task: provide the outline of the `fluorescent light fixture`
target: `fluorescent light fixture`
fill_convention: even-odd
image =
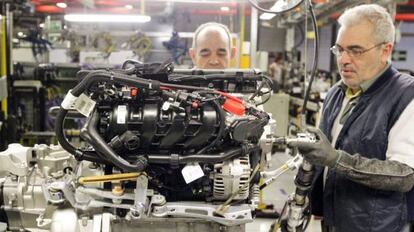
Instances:
[[[226,6],[222,6],[220,9],[221,11],[228,12],[230,11],[230,8]]]
[[[95,22],[116,23],[126,23],[130,22],[141,23],[149,22],[152,18],[150,16],[142,15],[125,15],[105,14],[66,14],[64,17],[65,20],[71,22]]]
[[[278,0],[280,1],[276,1],[274,5],[270,8],[270,11],[278,11],[285,9],[288,5],[289,3],[286,1]],[[266,13],[262,13],[259,18],[262,20],[269,20],[276,16],[276,14]]]
[[[56,6],[60,8],[64,8],[63,9],[67,8],[67,4],[64,2],[59,2],[55,4],[57,5]]]
[[[124,6],[126,9],[131,9],[129,10],[133,9],[133,6],[129,4],[128,4]]]
[[[259,18],[262,20],[269,20],[276,16],[276,14],[266,13],[262,13],[264,14],[261,14]]]
[[[179,37],[184,38],[192,38],[194,36],[194,32],[180,32],[178,33]]]

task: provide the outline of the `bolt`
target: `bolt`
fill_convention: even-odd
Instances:
[[[88,167],[90,168],[88,169],[97,169],[98,167],[99,166],[95,163],[90,163]]]
[[[82,226],[85,227],[88,225],[88,218],[86,217],[82,217]]]
[[[19,178],[15,175],[11,175],[11,180],[13,181],[17,181],[18,179]]]
[[[219,230],[219,232],[223,232],[227,231],[227,226],[220,225]]]

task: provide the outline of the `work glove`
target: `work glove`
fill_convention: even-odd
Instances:
[[[323,166],[334,167],[339,160],[341,153],[340,151],[334,149],[329,141],[322,131],[317,128],[311,127],[307,129],[307,130],[316,136],[316,142],[292,141],[288,140],[287,145],[290,147],[297,147],[299,151],[303,156],[305,160],[312,164],[317,165]]]

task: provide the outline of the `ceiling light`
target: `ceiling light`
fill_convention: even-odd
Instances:
[[[67,8],[67,4],[64,2],[60,2],[56,3],[56,6],[60,8],[64,8],[62,9]]]
[[[23,32],[19,32],[17,33],[18,37],[23,37],[24,35],[24,33]]]
[[[133,9],[133,6],[129,4],[128,4],[124,6],[125,8],[130,10]]]
[[[40,28],[44,28],[45,24],[44,23],[40,23],[39,26]]]
[[[226,6],[222,6],[220,9],[221,11],[228,12],[230,11],[230,8]]]
[[[104,14],[67,14],[63,17],[66,21],[75,22],[95,22],[116,23],[126,23],[130,22],[141,23],[149,22],[152,18],[150,16],[142,15],[124,15]]]
[[[276,1],[274,5],[270,8],[270,11],[276,11],[286,9],[289,3],[288,3],[285,1]],[[263,20],[269,20],[276,16],[276,14],[266,13],[264,13],[260,15],[260,19]]]
[[[264,13],[260,15],[260,19],[263,20],[269,20],[276,16],[276,14],[266,13]]]

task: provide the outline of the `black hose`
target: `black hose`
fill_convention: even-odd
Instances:
[[[200,154],[181,156],[183,155],[162,155],[154,154],[148,155],[148,163],[167,164],[173,164],[171,163],[179,164],[183,164],[191,162],[212,163],[216,163],[225,161],[236,156],[243,155],[247,154],[251,152],[260,150],[260,147],[255,145],[253,146],[247,146],[236,148],[231,149],[227,151],[216,154]]]
[[[270,100],[271,97],[271,93],[269,93],[266,98],[266,99],[261,102],[260,102],[255,105],[258,106],[262,105],[266,103]]]
[[[100,135],[96,128],[98,124],[99,120],[99,112],[95,111],[89,121],[87,127],[87,131],[92,141],[92,145],[98,153],[106,157],[106,159],[111,161],[112,163],[123,171],[138,172],[144,171],[147,165],[148,164],[141,159],[134,164],[132,164],[116,154],[111,147],[108,146],[108,145]]]
[[[78,149],[77,149],[69,143],[64,134],[64,121],[68,111],[62,107],[60,107],[60,109],[57,115],[55,123],[55,130],[56,136],[58,141],[62,147],[64,149],[76,157],[81,156],[82,156],[82,151]],[[89,80],[93,77],[98,73],[102,73],[102,71],[80,71],[77,75],[86,75],[71,91],[70,93],[75,96],[79,96],[88,86]],[[97,81],[105,80],[105,78],[103,77],[98,77],[94,79]]]
[[[262,75],[261,78],[262,81],[260,85],[253,95],[248,99],[250,100],[255,99],[253,98],[260,94],[261,93],[260,91],[263,87],[265,83],[267,83],[269,88],[272,90],[273,90],[272,84],[273,86],[273,80],[269,77],[265,75]]]
[[[106,160],[106,158],[101,156],[94,151],[84,151],[82,154],[75,158],[79,161],[84,160],[92,162],[97,163],[114,166],[114,164],[108,160]]]
[[[264,94],[268,94],[266,99],[258,103],[256,103],[256,106],[262,105],[269,101],[271,97],[273,89],[272,85],[273,83],[273,81],[267,76],[263,76],[264,78],[262,84],[264,84],[260,86],[258,90],[260,91],[261,88],[263,88],[265,82],[267,84],[270,90],[271,91],[265,92],[260,92],[260,96],[263,96]],[[252,100],[255,96],[253,95],[253,98],[251,97]]]
[[[206,91],[213,92],[215,91],[212,89],[207,88],[203,87],[199,87],[184,85],[171,84],[167,83],[162,83],[162,86],[165,87],[177,89],[195,90],[202,90]]]
[[[213,105],[217,113],[218,117],[219,126],[219,130],[215,139],[208,145],[198,151],[197,154],[199,154],[203,153],[214,146],[219,142],[223,135],[225,130],[225,113],[222,108],[220,104],[216,101],[212,101]]]
[[[318,62],[319,48],[319,34],[315,15],[313,9],[311,1],[309,1],[309,8],[308,8],[311,14],[312,22],[313,27],[315,35],[314,44],[314,55],[312,71],[311,76],[308,87],[306,91],[301,113],[303,118],[307,117],[306,116],[306,110],[307,102],[308,102],[311,90],[312,84],[316,75]]]
[[[249,99],[249,100],[253,100],[257,95],[259,95],[260,90],[262,89],[264,85],[264,81],[261,82],[261,83],[254,93]]]
[[[109,161],[107,161],[105,157],[99,156],[94,152],[84,151],[77,149],[69,143],[64,134],[64,120],[68,110],[63,109],[61,108],[56,118],[56,122],[55,131],[57,139],[62,148],[67,151],[71,154],[79,161],[83,160],[87,160],[93,162],[109,164],[114,164]]]
[[[87,89],[94,83],[102,81],[110,81],[117,82],[123,84],[152,89],[159,89],[160,85],[160,82],[155,80],[150,80],[137,77],[132,77],[128,75],[120,73],[103,70],[99,70],[88,73],[71,91],[71,94],[77,97],[81,94]]]

